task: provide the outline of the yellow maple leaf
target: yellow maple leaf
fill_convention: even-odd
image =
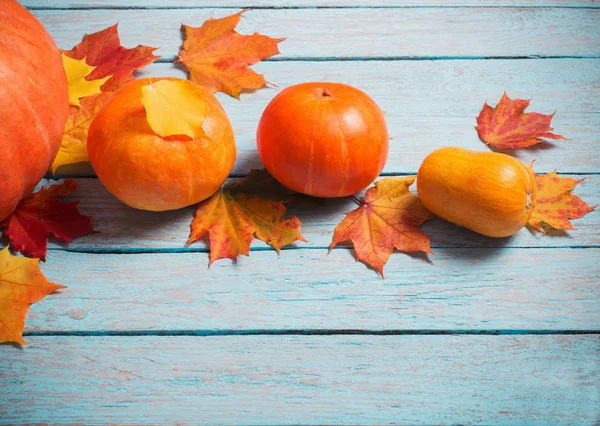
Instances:
[[[71,106],[67,119],[59,151],[51,166],[51,171],[54,175],[58,168],[65,165],[88,161],[87,144],[87,136],[89,127],[94,117],[108,99],[112,96],[112,92],[104,92],[96,95],[83,98],[79,107]]]
[[[578,180],[567,178],[561,178],[555,171],[544,175],[536,175],[536,182],[538,190],[537,197],[536,206],[529,220],[528,225],[544,233],[550,229],[571,230],[575,229],[571,224],[570,219],[577,219],[581,218],[591,211],[595,209],[595,206],[590,206],[578,196],[570,192],[584,179]]]
[[[6,246],[0,253],[0,342],[15,342],[22,345],[26,344],[22,336],[27,313],[31,304],[41,299],[57,290],[65,287],[51,282],[43,275],[38,266],[39,259],[12,256]]]
[[[63,52],[62,56],[63,66],[65,70],[67,77],[69,89],[69,103],[74,106],[80,106],[80,98],[86,97],[101,93],[101,87],[112,75],[104,78],[93,80],[88,80],[85,78],[92,73],[96,67],[88,65],[85,57],[79,60],[73,59],[67,56]]]
[[[142,102],[146,111],[147,120],[153,131],[162,137],[177,135],[186,135],[194,139],[207,138],[202,126],[205,120],[207,107],[205,97],[209,93],[201,93],[206,90],[186,80],[162,80],[142,87]]]

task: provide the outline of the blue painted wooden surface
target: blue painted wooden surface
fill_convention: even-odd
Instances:
[[[0,345],[0,422],[5,423],[286,423],[553,424],[600,424],[600,220],[596,212],[574,223],[578,230],[560,238],[543,236],[524,229],[509,239],[488,239],[435,219],[426,225],[436,255],[428,260],[394,253],[386,267],[386,280],[352,259],[352,250],[342,247],[326,253],[335,225],[354,204],[348,200],[328,200],[316,206],[289,207],[304,221],[303,232],[307,240],[277,254],[258,241],[236,265],[222,259],[208,269],[207,247],[202,242],[184,249],[193,208],[159,214],[129,210],[106,192],[86,164],[60,169],[61,176],[77,176],[82,212],[92,215],[99,233],[64,245],[52,241],[44,271],[52,280],[70,287],[32,306],[26,329],[27,349]],[[570,140],[517,153],[523,161],[536,160],[536,171],[557,171],[585,180],[575,191],[591,204],[600,203],[600,5],[595,1],[539,1],[331,0],[208,1],[188,0],[22,0],[48,28],[61,48],[71,48],[83,35],[119,22],[124,45],[160,45],[163,62],[147,67],[152,75],[185,75],[171,63],[180,44],[179,24],[197,25],[210,16],[220,17],[248,6],[239,30],[289,37],[281,46],[282,55],[254,67],[279,86],[242,95],[241,102],[219,94],[234,126],[239,152],[232,179],[260,166],[253,135],[262,110],[277,91],[301,81],[324,80],[347,82],[369,92],[385,111],[392,139],[385,175],[415,173],[422,159],[435,148],[452,144],[485,151],[472,127],[484,101],[495,103],[506,89],[511,97],[532,98],[532,110],[556,114],[552,125]]]

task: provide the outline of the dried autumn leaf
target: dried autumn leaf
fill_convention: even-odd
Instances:
[[[140,69],[155,61],[159,57],[152,54],[156,49],[148,46],[139,46],[132,49],[128,49],[121,46],[118,34],[117,24],[99,32],[84,36],[83,41],[72,49],[68,51],[63,51],[63,55],[78,61],[85,60],[85,63],[95,68],[84,79],[94,81],[105,81],[100,88],[103,93],[80,98],[80,107],[71,106],[59,152],[52,165],[51,170],[53,175],[60,166],[88,161],[87,146],[87,137],[89,125],[96,114],[115,91],[133,79],[133,71]]]
[[[40,270],[38,265],[39,259],[34,259],[12,256],[7,246],[0,252],[0,342],[15,342],[23,345],[27,345],[22,336],[28,310],[31,304],[38,301],[57,290],[66,287],[49,282]]]
[[[428,236],[420,232],[421,225],[430,218],[431,214],[408,189],[414,182],[415,176],[396,178],[384,178],[377,182],[365,193],[365,202],[358,208],[348,213],[336,228],[329,249],[333,249],[336,245],[344,241],[351,241],[354,246],[357,259],[376,269],[383,278],[383,268],[387,262],[394,248],[406,252],[419,252],[432,253]]]
[[[79,99],[85,97],[101,93],[100,87],[110,78],[110,76],[96,80],[87,80],[86,78],[96,67],[87,65],[84,58],[80,60],[70,58],[63,53],[62,56],[63,66],[67,76],[69,95],[69,103],[73,106],[80,106],[80,103]]]
[[[47,248],[47,243],[50,233],[59,239],[70,242],[75,238],[94,233],[89,216],[81,215],[77,208],[78,201],[67,203],[60,202],[56,197],[70,194],[76,189],[77,185],[74,180],[68,179],[62,183],[44,188],[21,201],[13,213],[1,223],[0,227],[4,227],[4,234],[9,240],[14,250],[21,252],[28,256],[39,258],[44,262]]]
[[[87,144],[87,138],[88,130],[93,118],[111,96],[113,92],[105,92],[96,95],[84,98],[80,100],[80,107],[71,107],[67,119],[59,151],[51,166],[51,171],[54,175],[58,168],[65,165],[88,161]]]
[[[179,54],[180,61],[184,63],[189,70],[189,79],[201,85],[214,92],[224,92],[238,99],[242,89],[258,89],[267,84],[263,76],[253,71],[249,66],[279,53],[277,44],[284,39],[276,39],[256,33],[252,35],[242,35],[233,30],[238,24],[243,11],[221,19],[209,19],[199,28],[183,25],[185,40]]]
[[[523,112],[529,105],[529,100],[516,99],[512,101],[505,92],[497,106],[493,108],[485,103],[481,112],[477,118],[477,124],[476,129],[481,140],[487,144],[499,149],[526,147],[544,142],[543,139],[566,140],[563,136],[553,134],[550,125],[554,114],[546,115],[534,112],[528,113]]]
[[[256,179],[256,175],[263,172],[252,172],[243,182],[232,185],[227,185],[199,205],[192,223],[187,245],[199,239],[208,232],[210,240],[210,263],[222,258],[229,258],[235,262],[239,254],[248,255],[252,239],[257,238],[272,246],[279,253],[281,247],[292,243],[297,240],[306,241],[300,233],[301,223],[296,216],[287,219],[283,219],[286,209],[282,203],[274,200],[270,194],[263,192],[252,192],[251,185]]]
[[[138,70],[150,64],[160,57],[152,55],[157,48],[140,45],[134,48],[128,49],[121,45],[117,25],[114,25],[101,31],[91,34],[86,34],[81,42],[71,50],[63,51],[65,55],[76,60],[86,58],[86,63],[96,68],[87,78],[89,81],[111,77],[102,87],[103,92],[115,91],[126,83],[133,80],[133,71]]]
[[[186,80],[162,80],[157,82],[142,86],[142,102],[146,111],[147,121],[154,132],[163,137],[175,135],[186,135],[194,139],[207,138],[202,126],[205,120],[207,107],[204,97],[199,92],[200,88]]]
[[[568,219],[577,219],[582,217],[594,209],[577,196],[570,193],[583,179],[579,180],[559,177],[555,171],[544,175],[536,175],[536,182],[538,189],[536,206],[528,223],[528,225],[542,232],[547,233],[547,227],[556,229],[569,230],[575,229]]]

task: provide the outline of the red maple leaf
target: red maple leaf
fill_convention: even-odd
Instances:
[[[64,182],[41,190],[22,200],[12,214],[0,224],[4,229],[4,235],[8,238],[13,249],[29,256],[39,258],[44,262],[47,248],[47,243],[50,233],[59,239],[70,242],[75,238],[94,233],[89,216],[81,215],[77,208],[78,201],[67,203],[60,202],[56,197],[70,194],[76,189],[77,185],[73,179],[68,179]]]
[[[89,80],[94,80],[113,75],[101,88],[103,92],[110,91],[115,91],[124,84],[134,79],[132,72],[142,68],[158,59],[153,53],[157,48],[142,45],[129,49],[122,46],[118,33],[117,24],[92,34],[86,34],[81,43],[70,50],[63,52],[69,57],[80,60],[86,57],[86,64],[98,67],[85,78]]]
[[[499,149],[528,147],[542,142],[546,139],[562,140],[567,139],[562,136],[551,133],[551,121],[554,114],[546,115],[534,112],[528,113],[523,112],[529,105],[529,100],[517,99],[511,100],[505,92],[495,108],[485,103],[481,112],[477,118],[477,124],[476,129],[481,140],[487,144]]]

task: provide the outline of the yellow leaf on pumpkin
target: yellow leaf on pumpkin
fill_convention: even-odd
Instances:
[[[86,77],[92,73],[96,67],[88,65],[85,61],[85,57],[80,60],[73,59],[67,56],[63,52],[62,57],[63,65],[67,76],[69,88],[69,103],[74,106],[80,106],[79,98],[85,97],[97,94],[101,92],[101,86],[113,76],[110,76],[100,79],[86,81]]]
[[[207,138],[202,126],[205,120],[207,107],[202,93],[204,89],[186,80],[162,80],[142,87],[142,102],[146,111],[147,120],[153,131],[162,137],[177,135],[186,135],[194,139]]]

